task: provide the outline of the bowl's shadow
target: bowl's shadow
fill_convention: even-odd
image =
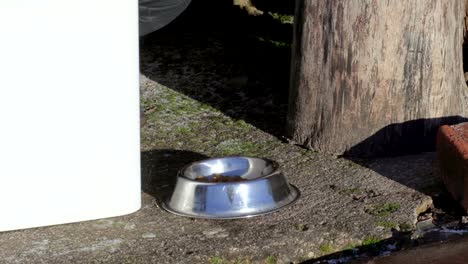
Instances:
[[[175,150],[161,149],[157,150],[146,151],[141,153],[141,177],[142,191],[143,191],[155,197],[158,202],[161,202],[163,198],[171,194],[175,184],[178,170],[190,163],[208,158],[207,156],[197,153],[189,151]]]

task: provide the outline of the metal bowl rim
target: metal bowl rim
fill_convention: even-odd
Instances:
[[[282,174],[284,178],[286,176],[281,172],[280,168],[279,163],[270,159],[260,157],[244,156],[238,156],[229,156],[215,157],[198,161],[193,162],[185,166],[178,171],[177,176],[178,178],[182,178],[190,182],[194,182],[201,185],[215,185],[226,184],[230,185],[235,184],[244,184],[257,181],[263,180],[278,174]],[[266,175],[250,180],[234,182],[203,182],[188,178],[183,175],[185,170],[191,166],[195,164],[213,160],[220,159],[224,159],[226,158],[243,158],[260,159],[271,163],[273,167],[273,171]]]

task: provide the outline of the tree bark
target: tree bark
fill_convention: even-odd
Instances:
[[[468,89],[464,81],[462,47],[464,36],[465,0],[420,0],[416,1],[380,0],[351,1],[347,0],[298,0],[296,7],[289,111],[288,116],[288,133],[293,140],[309,148],[324,152],[357,156],[390,155],[423,150],[435,144],[435,131],[441,124],[456,123],[468,116]]]

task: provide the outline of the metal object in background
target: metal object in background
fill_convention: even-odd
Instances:
[[[187,8],[191,1],[192,0],[139,0],[139,32],[140,36],[142,36],[153,32],[165,26],[175,19],[179,15]]]
[[[176,186],[172,196],[163,202],[163,208],[170,212],[184,216],[198,218],[227,219],[250,217],[275,211],[295,201],[299,196],[299,191],[293,186],[289,185],[285,177],[280,170],[277,163],[266,159],[247,157],[226,157],[210,159],[193,163],[181,170],[177,178]],[[216,182],[198,180],[218,176],[224,177],[227,181]]]

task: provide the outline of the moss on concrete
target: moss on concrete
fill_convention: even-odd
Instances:
[[[214,264],[221,264],[225,263],[225,261],[222,257],[218,256],[214,256],[209,258],[209,263]]]
[[[265,264],[276,264],[278,260],[275,256],[271,255],[267,257],[265,261]]]
[[[383,204],[374,204],[369,206],[365,209],[366,213],[376,216],[381,217],[386,217],[393,213],[395,213],[400,207],[400,205],[396,203],[385,203]]]
[[[324,243],[320,245],[319,248],[320,251],[325,254],[329,254],[333,252],[334,250],[334,248],[332,244],[330,243]]]

